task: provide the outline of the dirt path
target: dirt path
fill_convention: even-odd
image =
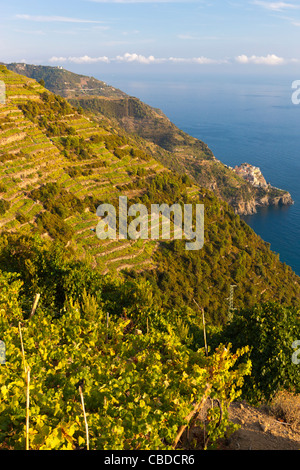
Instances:
[[[300,450],[300,428],[289,423],[280,422],[273,416],[268,413],[266,409],[262,408],[254,408],[245,403],[234,403],[230,406],[229,413],[230,420],[234,423],[238,424],[242,427],[230,437],[228,442],[223,445],[221,449],[228,450]]]

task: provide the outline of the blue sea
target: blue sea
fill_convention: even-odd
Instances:
[[[271,249],[280,255],[280,260],[291,266],[296,273],[300,275],[300,119],[300,105],[292,104],[292,82],[300,77],[276,76],[225,76],[207,75],[175,76],[166,75],[162,76],[114,76],[108,77],[105,81],[152,106],[160,108],[179,128],[193,136],[202,140],[210,147],[216,157],[227,165],[234,166],[246,162],[259,167],[268,182],[274,186],[288,190],[296,204],[288,207],[274,207],[259,209],[258,213],[243,219],[266,241],[271,244]]]

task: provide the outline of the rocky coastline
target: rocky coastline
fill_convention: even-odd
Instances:
[[[291,194],[287,191],[277,188],[266,182],[266,181],[260,169],[247,163],[245,163],[238,167],[232,168],[234,172],[252,185],[254,189],[253,197],[246,201],[242,199],[236,199],[232,204],[236,213],[240,215],[251,215],[256,213],[258,207],[277,206],[286,206],[294,204]]]
[[[244,201],[242,200],[234,202],[232,204],[236,213],[240,215],[252,215],[257,213],[257,207],[278,206],[284,206],[293,205],[294,203],[290,193],[284,191],[282,196],[270,196],[266,195],[260,198],[254,198],[248,201]]]

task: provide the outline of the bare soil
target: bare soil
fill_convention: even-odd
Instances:
[[[235,432],[227,441],[221,445],[221,450],[300,450],[300,430],[299,423],[293,423],[286,422],[282,419],[277,419],[268,407],[254,408],[244,402],[240,403],[231,403],[229,410],[229,417],[232,422],[240,425],[240,429]]]

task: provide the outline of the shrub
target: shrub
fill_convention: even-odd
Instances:
[[[276,419],[292,425],[295,429],[300,427],[300,396],[298,395],[291,394],[287,392],[279,392],[274,398],[271,404],[270,408],[270,412]]]
[[[20,212],[16,214],[16,218],[21,224],[25,224],[25,223],[29,222],[30,219],[29,218],[26,214]]]
[[[73,194],[69,192],[56,183],[47,183],[39,188],[32,191],[31,196],[34,200],[42,202],[44,208],[54,214],[58,215],[63,218],[67,217],[75,212],[80,212],[84,211],[86,204]],[[73,177],[77,174],[74,170]]]
[[[71,227],[64,222],[59,215],[48,212],[44,212],[39,215],[37,222],[38,226],[41,231],[43,230],[47,231],[52,238],[66,243],[71,240],[74,233]]]
[[[300,383],[299,366],[293,363],[292,356],[294,351],[292,346],[295,341],[300,339],[300,321],[297,309],[290,307],[285,307],[273,302],[269,302],[237,312],[232,321],[226,325],[222,334],[222,341],[227,341],[232,344],[235,349],[248,345],[250,349],[250,359],[252,363],[252,375],[245,380],[244,395],[249,401],[256,402],[263,400],[270,400],[276,391],[283,390],[300,393]]]
[[[0,215],[4,215],[7,210],[9,209],[10,205],[11,204],[7,201],[3,199],[0,199]]]

